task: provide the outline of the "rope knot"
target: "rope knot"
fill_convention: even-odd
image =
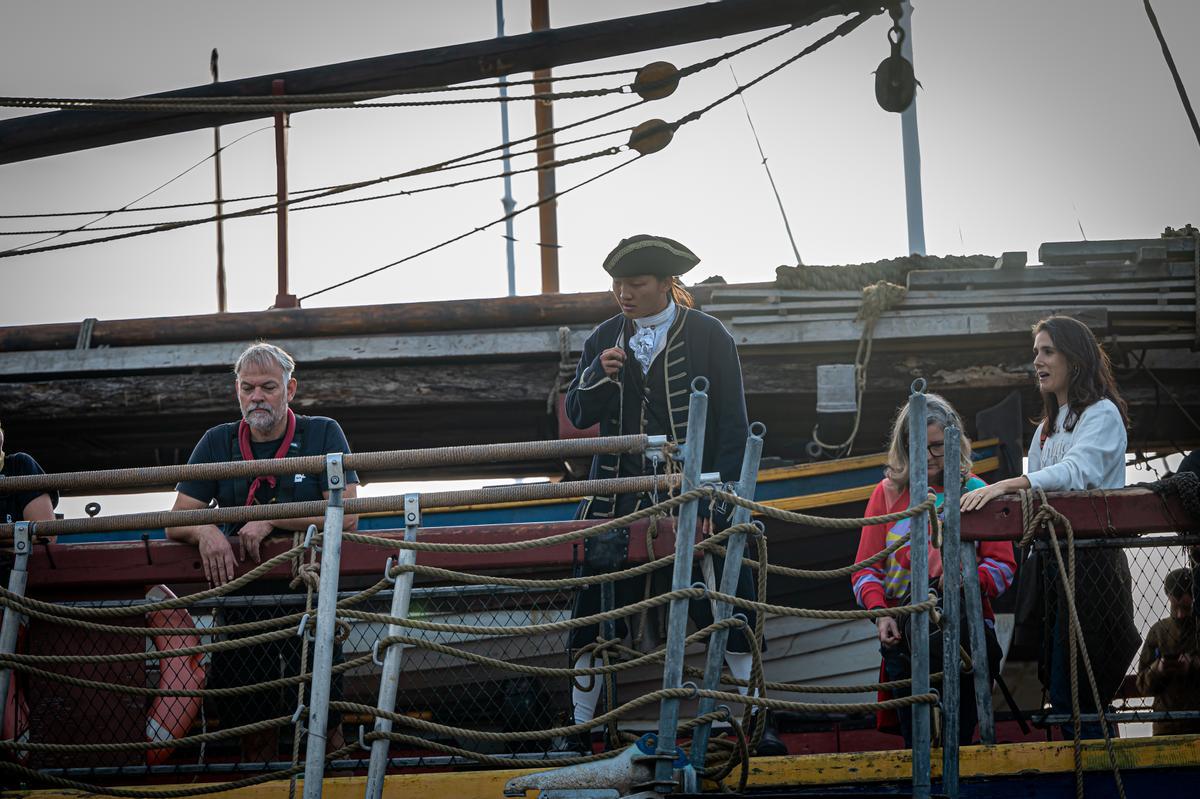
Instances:
[[[320,576],[320,566],[316,563],[302,563],[297,567],[295,575],[289,583],[289,587],[294,590],[303,585],[306,589],[315,591],[318,589]]]

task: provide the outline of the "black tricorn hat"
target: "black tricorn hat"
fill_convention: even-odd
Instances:
[[[647,275],[662,277],[680,276],[693,268],[701,260],[691,250],[677,241],[665,237],[640,234],[622,240],[609,254],[604,261],[603,267],[613,278]]]

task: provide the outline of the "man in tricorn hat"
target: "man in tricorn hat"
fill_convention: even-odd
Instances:
[[[660,236],[638,235],[622,240],[603,262],[621,312],[598,326],[588,337],[574,379],[567,390],[566,409],[572,423],[581,430],[599,423],[601,436],[634,434],[663,435],[681,444],[686,436],[692,379],[707,377],[709,398],[702,472],[719,471],[724,482],[739,480],[748,427],[740,362],[733,338],[718,320],[694,308],[692,300],[679,278],[700,261],[692,251],[675,240]],[[584,574],[599,574],[624,569],[628,551],[629,532],[626,528],[608,536],[594,537],[585,543]],[[577,515],[582,520],[620,517],[654,503],[654,496],[624,494],[583,499]],[[589,479],[637,476],[653,473],[653,465],[641,454],[594,456]],[[751,668],[750,639],[738,628],[731,631],[726,661],[735,677],[747,679]],[[595,679],[588,690],[573,685],[574,718],[577,724],[593,719],[603,680]],[[614,608],[642,600],[646,582],[640,577],[620,581],[615,586]],[[578,593],[573,616],[596,615],[601,609],[601,588],[592,584]],[[598,624],[573,630],[569,646],[576,652],[598,640]],[[701,524],[708,529],[727,527],[730,508],[711,513],[706,501],[700,507]],[[691,602],[690,614],[698,626],[712,624],[711,606],[705,600]],[[739,579],[738,596],[754,597],[754,585],[750,569],[744,567]],[[764,737],[759,754],[786,754],[783,744],[772,734]],[[589,667],[593,658],[586,650],[576,658],[576,668]],[[619,620],[615,634],[623,638],[627,633],[626,624]],[[655,580],[670,579],[670,572],[661,570]],[[670,587],[655,585],[655,593]],[[723,567],[717,558],[716,573]]]

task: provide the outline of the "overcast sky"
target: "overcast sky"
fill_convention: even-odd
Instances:
[[[1047,240],[1132,237],[1155,237],[1164,226],[1200,221],[1200,155],[1140,0],[925,0],[916,6],[914,39],[928,247],[931,254],[1031,252]],[[219,46],[222,78],[229,79],[488,38],[495,34],[494,0],[426,2],[217,2],[5,0],[0,28],[0,94],[23,96],[120,97],[207,83],[209,50]],[[883,15],[747,92],[747,99],[806,263],[853,263],[903,255],[906,249],[899,117],[882,111],[874,100],[872,71],[888,51]],[[559,209],[563,290],[597,290],[607,285],[599,263],[617,239],[638,232],[662,233],[683,240],[703,258],[693,277],[721,274],[730,281],[769,280],[776,265],[794,261],[742,108],[735,100],[682,129],[670,147],[562,199]],[[207,226],[58,252],[0,259],[0,324],[206,313],[216,309],[214,229]],[[494,145],[499,141],[499,106],[487,104],[441,108],[313,111],[292,116],[290,182],[297,189],[380,176]],[[291,215],[291,277],[294,292],[301,295],[460,234],[501,215],[501,183],[489,183]],[[212,150],[207,130],[0,166],[0,214],[120,207],[201,160]],[[308,307],[503,295],[506,289],[502,225],[419,259],[306,302]],[[263,310],[275,297],[275,220],[268,216],[226,223],[230,310]],[[274,191],[273,135],[262,129],[225,151],[225,194],[230,197]],[[1200,103],[1200,4],[1192,0],[1153,0],[1185,82]],[[724,64],[687,80],[676,95],[585,130],[597,132],[657,117],[673,119],[732,89],[731,71]],[[551,24],[561,26],[690,4],[652,0],[551,0]],[[745,35],[561,69],[561,74],[637,66],[662,58],[683,66],[751,41],[762,34]],[[743,83],[786,58],[838,23],[831,19],[740,56],[732,62]],[[536,212],[516,220],[518,292],[535,294],[539,287]],[[211,199],[213,180],[211,161],[142,203],[157,204]],[[629,101],[620,96],[558,102],[554,113],[560,125]],[[574,184],[630,156],[622,155],[561,169],[559,187]],[[532,132],[532,108],[525,102],[510,106],[513,138]],[[53,228],[86,218],[0,221],[0,230]],[[528,31],[528,5],[506,3],[508,33]],[[513,189],[519,206],[536,199],[535,178],[519,175]],[[178,218],[151,212],[107,218],[101,225]],[[225,142],[270,124],[265,120],[225,127]],[[8,248],[40,237],[5,237]],[[387,184],[383,192],[427,184]]]

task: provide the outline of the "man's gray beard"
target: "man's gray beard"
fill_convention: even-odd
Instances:
[[[271,414],[266,417],[260,416],[253,412],[259,409],[252,409],[243,413],[243,419],[251,429],[260,432],[266,433],[279,423],[280,419],[283,418],[282,414],[278,416]]]

